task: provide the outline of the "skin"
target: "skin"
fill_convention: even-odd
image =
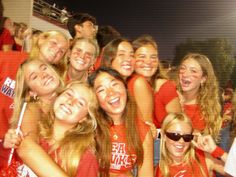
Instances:
[[[41,39],[39,40],[40,50],[39,58],[44,61],[51,64],[55,64],[59,63],[59,62],[65,54],[68,48],[68,42],[65,38],[64,36],[57,34],[59,35],[54,35],[49,37],[45,39]]]
[[[150,80],[153,75],[154,75],[157,70],[158,64],[159,63],[158,54],[157,50],[152,46],[153,45],[148,44],[138,48],[135,52],[135,72],[143,76],[148,80]]]
[[[132,46],[129,42],[123,41],[118,45],[116,57],[114,58],[112,62],[111,67],[117,71],[125,78],[129,77],[133,72],[134,70],[134,51]]]
[[[94,62],[96,49],[95,48],[93,45],[84,41],[78,41],[75,45],[71,51],[70,58],[70,62],[69,66],[68,73],[71,79],[74,80],[81,78],[85,72],[87,72]]]
[[[186,60],[181,64],[179,72],[179,78],[181,87],[183,91],[183,95],[187,103],[192,100],[195,101],[192,99],[196,99],[201,83],[203,83],[206,81],[206,77],[204,75],[203,77],[203,72],[200,65],[193,59],[192,60],[191,58]]]
[[[124,84],[120,81],[116,79],[112,76],[106,73],[100,73],[95,80],[94,88],[101,108],[111,117],[116,125],[122,124],[124,120],[122,118],[126,106],[127,96],[126,90]],[[153,175],[153,141],[152,137],[151,132],[148,132],[143,143],[144,157],[143,163],[142,165],[138,167],[138,176],[152,177]],[[116,174],[110,174],[113,176]]]
[[[75,28],[76,34],[75,38],[87,38],[94,39],[96,35],[97,30],[94,24],[90,21],[86,21],[84,22],[80,25],[75,25]]]

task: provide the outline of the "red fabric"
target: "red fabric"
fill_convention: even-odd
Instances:
[[[197,104],[193,104],[191,105],[184,105],[184,113],[191,119],[193,127],[193,129],[196,129],[201,131],[205,129],[206,123],[205,125],[205,121],[201,114],[200,106]]]
[[[15,78],[17,70],[20,64],[28,57],[27,53],[14,51],[4,52],[0,51],[0,85],[1,89],[0,96],[0,139],[2,139],[7,131],[9,127],[9,123],[8,123],[11,117],[13,108],[13,100],[15,84]],[[9,151],[4,149],[0,147],[0,166],[4,163],[6,163],[6,159],[8,158]]]
[[[122,125],[113,125],[110,129],[110,135],[112,146],[112,155],[111,159],[110,172],[113,173],[120,174],[125,173],[133,169],[135,163],[137,159],[137,155],[135,154],[134,150],[130,150],[130,152],[127,146],[126,131],[125,124],[120,124]],[[147,125],[141,120],[137,119],[137,125],[140,137],[142,142],[143,142],[145,138],[148,131],[149,131],[150,127]]]
[[[22,51],[22,46],[18,44],[15,42],[14,41],[13,50],[20,51]]]
[[[96,60],[94,64],[94,71],[98,69],[101,65],[101,61],[102,59],[101,55],[99,55]]]
[[[163,121],[167,114],[167,112],[165,108],[168,103],[174,99],[178,97],[177,91],[176,90],[176,86],[174,82],[169,80],[166,81],[166,82],[161,85],[160,89],[156,92],[155,91],[154,100],[155,98],[154,102],[155,108],[154,106],[155,116],[154,123],[158,129],[159,128],[160,128]]]
[[[13,45],[14,43],[14,39],[12,35],[11,37],[10,31],[4,28],[2,34],[0,36],[0,50],[2,50],[3,45]]]
[[[192,164],[190,167],[190,163],[177,165],[173,165],[169,166],[169,170],[170,174],[169,177],[193,177],[191,176],[199,177],[203,177],[202,172],[201,174],[201,169],[200,169],[199,164],[203,166],[203,171],[205,172],[207,177],[211,176],[209,175],[206,163],[205,156],[204,152],[199,150],[196,150],[196,154],[200,161],[201,162],[198,164],[196,160],[194,162],[192,159]],[[159,164],[156,171],[156,177],[163,177],[159,168]]]
[[[99,172],[99,166],[95,155],[89,150],[87,150],[82,156],[80,160],[79,165],[77,171],[76,177],[97,177]]]
[[[98,175],[99,167],[98,162],[94,153],[89,149],[82,154],[77,170],[76,177],[97,177]],[[48,153],[51,147],[47,141],[43,139],[41,139],[40,142],[40,144],[44,150]],[[56,153],[54,151],[49,154],[53,159],[56,159],[55,155],[57,153],[58,155],[59,151],[60,150],[56,150]],[[58,165],[62,164],[61,163],[61,160],[59,159],[57,159],[58,161]]]
[[[227,101],[229,102],[225,102],[223,108],[223,113],[224,113],[228,110],[232,110],[226,115],[232,116],[233,114],[233,105],[231,101]]]

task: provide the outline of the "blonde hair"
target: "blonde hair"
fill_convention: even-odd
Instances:
[[[87,119],[82,122],[78,123],[71,129],[65,132],[64,137],[52,147],[51,152],[59,148],[59,158],[61,161],[61,166],[66,172],[70,176],[75,176],[82,154],[87,150],[90,149],[95,152],[95,147],[94,132],[97,126],[96,118],[95,115],[98,108],[98,105],[95,93],[93,91],[88,84],[81,82],[77,81],[73,81],[67,85],[64,91],[74,85],[78,85],[78,86],[86,88],[89,94],[88,107],[88,114]],[[53,127],[55,116],[53,112],[51,112],[50,116],[46,118],[41,120],[39,124],[40,133],[41,137],[49,140],[53,138]]]
[[[161,138],[160,151],[160,160],[159,165],[161,172],[164,177],[169,177],[170,175],[170,171],[169,166],[173,164],[173,161],[170,154],[169,155],[168,149],[166,146],[164,138]],[[162,124],[161,130],[162,132],[162,137],[164,137],[165,132],[172,126],[181,122],[187,123],[192,129],[192,123],[190,119],[183,113],[171,113],[167,115]],[[206,177],[206,175],[200,162],[199,158],[196,156],[194,146],[195,145],[191,144],[185,153],[185,154],[183,158],[183,164],[190,164],[190,166],[192,166],[192,162],[195,161],[196,161],[200,168],[201,172],[204,177]],[[194,175],[194,169],[192,169],[193,173],[193,177]]]
[[[203,73],[203,77],[206,77],[206,81],[202,84],[201,85],[198,91],[197,102],[199,105],[201,110],[201,114],[203,117],[206,124],[206,128],[203,130],[204,134],[210,134],[215,138],[213,139],[218,140],[219,136],[219,132],[221,128],[221,106],[219,100],[219,88],[217,80],[211,63],[209,59],[204,55],[196,53],[190,53],[185,56],[182,61],[181,64],[185,61],[189,59],[193,59],[195,61],[199,64],[201,68]],[[183,92],[180,85],[179,80],[178,81],[178,89],[182,92]]]
[[[29,57],[33,59],[39,59],[40,53],[41,40],[45,40],[52,37],[56,36],[60,36],[64,37],[65,40],[68,41],[68,45],[69,44],[69,40],[66,35],[58,31],[48,31],[40,34],[39,36],[33,44],[32,48],[30,52]],[[66,68],[66,63],[65,58],[66,52],[65,55],[60,59],[58,63],[54,64],[50,64],[55,67],[56,70],[60,76],[63,76],[64,73]]]
[[[33,99],[34,98],[30,98],[29,93],[30,89],[25,80],[25,75],[26,75],[25,71],[25,67],[28,65],[29,65],[34,62],[41,62],[45,64],[54,71],[55,71],[55,74],[58,75],[58,78],[60,82],[60,86],[54,91],[56,92],[61,89],[62,86],[64,85],[62,81],[56,71],[49,65],[40,60],[35,60],[27,59],[27,60],[23,62],[20,66],[17,71],[16,78],[16,83],[14,92],[14,105],[13,114],[10,122],[11,126],[15,127],[17,124],[22,106],[24,101],[32,101]],[[33,100],[36,101],[40,101],[38,100]]]

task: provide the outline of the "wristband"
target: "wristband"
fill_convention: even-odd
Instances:
[[[211,153],[212,157],[216,158],[220,158],[225,152],[223,149],[218,146],[217,146],[213,152]]]

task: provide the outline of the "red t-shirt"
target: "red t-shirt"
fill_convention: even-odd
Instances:
[[[1,89],[0,96],[0,139],[2,139],[7,131],[9,127],[9,121],[12,115],[13,105],[13,100],[15,84],[15,78],[19,65],[28,57],[27,53],[15,51],[3,52],[1,50],[0,55],[0,85]],[[4,149],[0,142],[0,166],[1,166],[6,163],[9,155],[9,150]]]
[[[174,99],[178,97],[177,91],[176,90],[176,86],[174,82],[169,80],[168,80],[164,83],[163,83],[157,92],[155,92],[154,98],[155,108],[154,106],[155,116],[154,123],[158,129],[159,128],[160,128],[163,121],[167,114],[166,108],[165,108],[168,103]]]
[[[14,39],[12,35],[11,37],[10,31],[8,29],[4,28],[2,34],[0,36],[0,50],[2,50],[3,45],[13,45],[14,43]]]
[[[112,151],[111,155],[112,155],[111,159],[110,172],[113,173],[118,173],[120,174],[125,173],[133,169],[135,163],[137,159],[137,155],[135,154],[134,150],[129,150],[127,143],[126,134],[126,129],[124,124],[120,124],[122,125],[115,125],[111,126],[110,131],[110,137],[112,145]],[[150,128],[148,125],[147,125],[141,120],[137,118],[137,125],[140,137],[142,142],[143,142]]]
[[[192,123],[193,129],[196,129],[201,131],[205,129],[206,125],[205,121],[202,115],[201,114],[200,106],[197,104],[193,104],[191,105],[184,105],[184,113],[191,119]]]
[[[203,170],[206,174],[207,177],[211,176],[209,175],[206,163],[205,156],[204,152],[199,150],[196,150],[196,154],[199,159],[200,162],[198,163],[195,159],[195,162],[193,159],[191,163],[177,165],[173,165],[169,166],[169,170],[170,174],[169,177],[193,177],[191,176],[198,177],[203,177],[201,170],[199,165],[202,165]],[[163,175],[162,175],[158,165],[156,172],[156,177],[163,177]],[[191,166],[189,165],[192,164]]]
[[[79,164],[77,168],[76,177],[98,177],[99,169],[98,161],[97,160],[95,154],[91,151],[93,150],[87,149],[82,155],[80,159]],[[40,140],[40,144],[44,150],[48,153],[50,149],[50,145],[48,144],[46,140],[42,139]],[[57,153],[59,153],[59,150],[57,150],[50,153],[48,154],[54,159],[56,159],[55,155]],[[59,159],[57,159],[58,161],[58,165],[62,164],[61,163],[61,160]]]

